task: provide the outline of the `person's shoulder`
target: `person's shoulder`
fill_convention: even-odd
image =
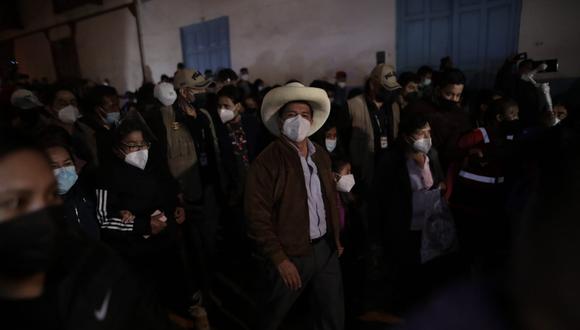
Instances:
[[[325,147],[313,141],[311,141],[311,142],[315,149],[315,151],[314,155],[322,160],[326,162],[331,163],[331,158],[330,153],[327,152]]]
[[[364,107],[366,104],[365,98],[363,94],[361,94],[347,100],[347,104],[349,109],[351,108],[360,107]]]
[[[258,156],[255,161],[256,162],[262,162],[269,161],[273,158],[279,157],[282,151],[283,146],[281,140],[277,139],[273,141],[267,146],[264,149]]]

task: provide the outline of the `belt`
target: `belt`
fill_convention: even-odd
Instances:
[[[479,175],[464,171],[459,171],[459,176],[473,181],[490,184],[499,184],[504,182],[506,178],[502,177],[491,177]]]
[[[310,243],[311,245],[315,245],[325,240],[326,238],[326,234],[325,234],[322,236],[317,238],[311,239],[310,238]]]

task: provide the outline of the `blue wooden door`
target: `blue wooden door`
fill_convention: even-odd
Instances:
[[[397,5],[397,71],[414,71],[420,66],[426,64],[438,69],[441,57],[451,56],[455,65],[466,73],[469,85],[475,87],[491,87],[497,70],[505,58],[517,50],[521,0],[398,0]]]
[[[181,39],[184,65],[189,68],[194,68],[202,72],[209,69],[215,72],[223,68],[228,68],[231,66],[230,53],[229,30],[229,21],[228,17],[221,17],[216,19],[200,23],[194,24],[181,28]]]

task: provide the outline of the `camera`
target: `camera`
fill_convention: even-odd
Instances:
[[[535,67],[539,67],[544,62],[547,66],[545,70],[539,71],[537,72],[539,73],[558,72],[559,70],[559,64],[558,59],[549,59],[545,60],[533,61],[533,66]]]

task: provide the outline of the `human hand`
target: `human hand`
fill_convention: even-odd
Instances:
[[[300,275],[295,265],[290,261],[290,260],[286,259],[280,263],[277,267],[281,277],[288,288],[295,291],[301,288],[302,286]]]
[[[174,215],[175,219],[178,224],[182,224],[185,220],[185,211],[183,207],[177,207],[175,210]]]
[[[338,256],[341,257],[344,253],[344,247],[339,243],[338,247],[337,248]]]
[[[167,222],[166,224],[167,219],[164,213],[158,210],[151,215],[150,225],[151,227],[151,233],[154,235],[158,234],[162,231],[167,227]]]
[[[134,221],[135,217],[130,211],[126,210],[122,210],[119,212],[122,222],[125,223],[131,223]]]

